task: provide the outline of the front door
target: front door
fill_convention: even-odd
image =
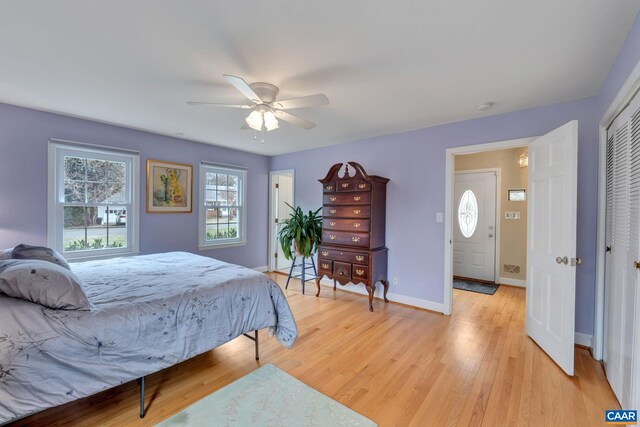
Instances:
[[[484,281],[495,282],[495,261],[496,241],[495,237],[496,217],[496,187],[497,181],[496,172],[466,173],[455,173],[454,203],[455,224],[453,236],[453,272],[454,276],[480,280]]]
[[[572,121],[531,142],[529,146],[529,171],[528,175],[530,196],[528,207],[528,232],[526,308],[526,332],[568,375],[573,375],[574,367],[575,320],[576,236],[578,123]]]

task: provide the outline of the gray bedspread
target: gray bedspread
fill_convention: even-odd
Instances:
[[[84,281],[89,299],[96,307],[90,311],[55,310],[22,300],[0,296],[0,424],[43,409],[84,397],[157,371],[219,346],[248,331],[269,328],[284,347],[291,347],[297,337],[297,328],[288,304],[280,288],[268,276],[246,268],[183,252],[161,254],[85,262],[72,264],[72,270]]]

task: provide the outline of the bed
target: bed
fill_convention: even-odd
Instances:
[[[217,347],[243,334],[267,328],[284,347],[291,348],[297,337],[297,328],[288,304],[280,288],[268,276],[247,268],[184,252],[169,253],[76,263],[72,264],[72,271],[83,281],[86,294],[93,307],[90,311],[50,309],[31,302],[0,295],[0,424],[110,388],[145,376]]]

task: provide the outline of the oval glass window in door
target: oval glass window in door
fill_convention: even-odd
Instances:
[[[470,190],[466,190],[461,197],[458,209],[458,220],[460,231],[465,238],[470,238],[476,230],[478,218],[478,204],[474,193]]]

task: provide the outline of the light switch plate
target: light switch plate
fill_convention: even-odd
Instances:
[[[505,219],[508,220],[519,220],[520,218],[520,212],[505,212]]]
[[[436,222],[441,223],[443,222],[443,213],[441,212],[437,212],[436,215]]]

